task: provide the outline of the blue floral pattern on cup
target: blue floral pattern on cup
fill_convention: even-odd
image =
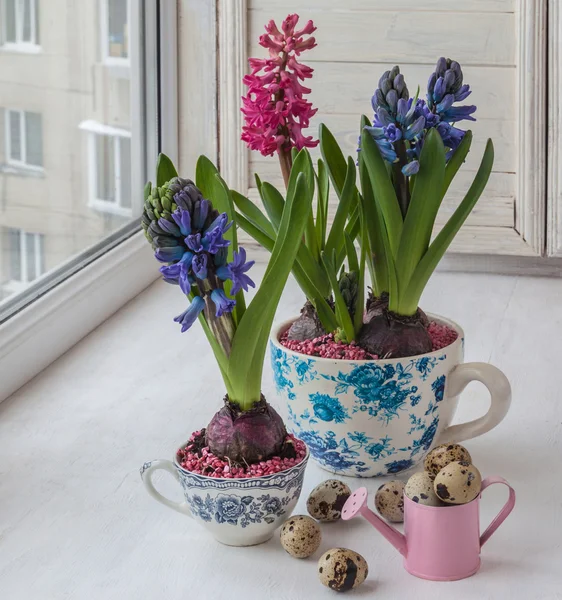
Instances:
[[[274,523],[276,519],[285,515],[287,511],[286,507],[299,495],[300,490],[295,490],[292,495],[280,498],[269,494],[263,494],[257,497],[249,495],[244,496],[232,493],[226,494],[220,493],[214,499],[209,493],[204,497],[197,494],[193,494],[187,497],[187,501],[194,515],[207,522],[215,521],[219,524],[239,525],[244,528],[251,524],[258,524],[264,522],[270,524]]]
[[[301,355],[289,350],[272,340],[270,346],[275,384],[279,394],[287,400],[289,429],[309,446],[312,456],[325,469],[336,473],[361,477],[379,476],[398,473],[416,466],[435,443],[440,431],[449,424],[456,405],[456,399],[445,402],[447,375],[451,369],[462,361],[463,342],[460,336],[456,342],[444,349],[421,356],[401,359],[368,361],[353,361],[331,360]]]

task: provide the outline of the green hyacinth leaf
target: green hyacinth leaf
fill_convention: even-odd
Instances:
[[[364,161],[370,180],[375,200],[383,216],[392,256],[396,256],[402,235],[403,221],[397,197],[384,160],[375,141],[367,131],[363,130],[361,136],[361,157]]]
[[[415,269],[429,246],[436,217],[441,204],[446,160],[446,152],[441,137],[436,129],[431,129],[426,136],[419,160],[420,165],[404,224],[400,243],[396,258],[396,268],[399,288],[405,292]]]
[[[275,313],[283,290],[296,257],[300,241],[304,233],[307,218],[312,206],[312,194],[310,185],[303,173],[299,173],[287,196],[275,244],[261,284],[238,325],[233,341],[231,353],[229,358],[228,377],[233,386],[233,401],[237,402],[243,410],[247,410],[260,398],[263,367],[268,340]],[[302,150],[297,157],[295,163],[299,160]]]
[[[492,140],[488,139],[482,161],[473,182],[464,198],[448,221],[433,241],[417,266],[402,300],[401,310],[408,312],[413,310],[417,307],[424,289],[430,277],[449,246],[471,212],[486,187],[494,162],[494,149]]]
[[[162,187],[165,183],[178,176],[177,171],[173,163],[169,157],[162,153],[158,155],[156,170],[156,187]]]
[[[329,192],[329,176],[324,162],[322,159],[318,159],[317,190],[317,204],[316,227],[316,234],[318,246],[321,251],[325,249],[327,227]]]
[[[355,333],[352,320],[344,298],[340,289],[337,275],[334,264],[334,253],[330,259],[327,252],[323,252],[321,256],[328,277],[332,288],[332,292],[336,309],[336,316],[339,326],[345,333],[348,342],[355,340]]]
[[[362,205],[363,225],[369,240],[369,247],[371,254],[370,262],[372,283],[376,295],[378,296],[384,292],[389,292],[390,288],[389,282],[388,259],[386,255],[386,248],[384,241],[383,229],[385,226],[379,209],[376,203],[372,189],[371,182],[362,153],[360,153],[359,160],[359,169],[362,193]]]
[[[461,142],[448,162],[445,171],[443,191],[443,195],[444,197],[456,174],[464,162],[470,150],[472,141],[472,131],[467,130]]]
[[[270,221],[276,231],[279,229],[285,202],[282,194],[271,184],[267,182],[263,182],[261,186],[261,198]]]
[[[343,189],[347,171],[346,161],[342,152],[335,138],[329,129],[322,123],[319,128],[319,132],[320,148],[322,156],[327,168],[330,179],[339,199]]]
[[[276,238],[276,233],[270,221],[254,203],[246,197],[232,189],[231,192],[233,200],[236,207],[250,222],[260,229],[271,238]]]
[[[349,217],[353,201],[356,195],[356,168],[353,159],[349,156],[347,164],[346,176],[332,225],[328,237],[326,244],[326,252],[330,257],[333,251],[338,249],[345,244],[343,233],[345,225]]]

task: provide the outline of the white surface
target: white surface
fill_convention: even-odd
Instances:
[[[560,364],[558,341],[562,333],[562,280],[459,274],[436,274],[422,302],[425,309],[448,316],[462,324],[466,332],[467,360],[488,360],[503,370],[512,382],[514,397],[510,413],[497,430],[466,444],[483,475],[502,475],[515,487],[518,497],[516,509],[484,548],[482,571],[471,579],[448,584],[417,580],[402,570],[400,557],[366,521],[323,525],[323,544],[310,560],[294,560],[283,551],[276,537],[263,546],[239,549],[221,546],[191,520],[157,504],[144,490],[137,470],[146,459],[169,458],[192,430],[205,424],[219,406],[224,391],[210,352],[199,328],[182,336],[172,318],[184,309],[184,300],[176,288],[157,282],[0,406],[0,598],[8,600],[102,600],[147,599],[186,600],[256,599],[287,600],[336,598],[317,581],[316,559],[332,546],[350,547],[364,555],[371,569],[367,582],[349,597],[404,599],[552,600],[562,598],[562,543],[560,538],[562,518]],[[488,402],[482,387],[470,386],[462,396],[459,417],[463,420],[484,413]],[[507,499],[503,490],[490,489],[483,501],[482,530]],[[307,492],[330,475],[310,464],[297,512],[304,512]],[[278,320],[294,314],[302,298],[293,282],[286,291]],[[273,404],[276,400],[268,367],[263,389]],[[355,489],[366,482],[372,493],[381,480],[346,480]],[[170,478],[160,481],[160,489],[173,495],[175,482]]]
[[[315,136],[320,122],[325,123],[335,135],[345,154],[355,156],[361,114],[373,117],[370,100],[379,77],[394,64],[400,64],[412,96],[420,85],[423,98],[427,81],[438,57],[444,55],[459,61],[473,93],[466,102],[477,105],[476,122],[461,122],[460,127],[474,131],[472,150],[463,168],[453,183],[436,221],[436,228],[440,229],[465,195],[480,163],[487,138],[492,137],[496,148],[494,169],[485,192],[452,245],[452,252],[533,257],[544,252],[546,223],[546,129],[536,124],[546,124],[546,45],[546,0],[467,0],[463,2],[400,0],[390,3],[386,0],[349,0],[343,3],[335,0],[291,0],[281,4],[276,0],[248,0],[247,38],[229,38],[227,66],[221,78],[221,102],[239,106],[239,71],[246,72],[245,50],[252,57],[266,57],[268,52],[257,43],[266,23],[272,18],[279,24],[288,13],[297,12],[304,23],[311,18],[319,29],[314,33],[318,46],[302,55],[303,62],[315,69],[313,78],[304,83],[311,89],[310,100],[319,111],[311,121],[310,134]],[[257,171],[262,179],[283,187],[277,157],[263,157],[258,151],[249,154],[249,169],[238,169],[249,175],[247,185],[251,197],[258,196],[252,174]],[[239,123],[237,119],[221,120],[221,138],[239,139]],[[225,147],[232,153],[238,146],[233,142]],[[317,147],[311,151],[314,157],[321,155]],[[244,17],[231,11],[235,21]],[[241,176],[232,175],[238,183]]]

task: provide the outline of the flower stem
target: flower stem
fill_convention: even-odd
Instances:
[[[286,188],[288,188],[289,179],[291,171],[292,163],[291,155],[290,151],[287,151],[282,148],[278,148],[278,156],[281,170]]]
[[[398,140],[394,145],[396,153],[398,157],[398,161],[393,164],[393,181],[403,220],[405,219],[410,200],[410,194],[408,180],[401,170],[408,162],[405,145],[403,140]]]

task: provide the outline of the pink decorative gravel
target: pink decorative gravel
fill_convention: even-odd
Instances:
[[[280,337],[280,343],[287,348],[295,352],[311,356],[315,356],[325,358],[348,360],[367,360],[378,359],[377,355],[370,354],[354,342],[347,344],[335,341],[333,333],[328,334],[310,340],[300,341],[287,339],[287,332]]]
[[[347,344],[335,341],[332,333],[310,340],[300,341],[287,339],[287,332],[281,336],[280,341],[281,345],[295,352],[311,356],[326,358],[348,360],[377,360],[378,356],[369,353],[360,347],[354,342]],[[432,340],[432,352],[441,349],[451,344],[457,339],[458,335],[456,331],[448,326],[439,324],[436,322],[431,322],[428,327],[428,332]]]
[[[438,324],[437,322],[431,322],[428,327],[428,331],[432,340],[432,352],[443,348],[453,343],[458,338],[458,333],[453,329],[445,325]]]
[[[288,458],[274,457],[269,460],[240,467],[233,466],[226,460],[218,458],[211,453],[207,446],[198,451],[193,451],[193,442],[201,432],[197,431],[193,433],[186,447],[178,450],[177,459],[181,467],[193,473],[210,477],[231,479],[259,477],[274,474],[290,468],[301,462],[306,455],[306,445],[291,434],[287,436],[286,441],[292,441],[297,455],[296,458]]]

